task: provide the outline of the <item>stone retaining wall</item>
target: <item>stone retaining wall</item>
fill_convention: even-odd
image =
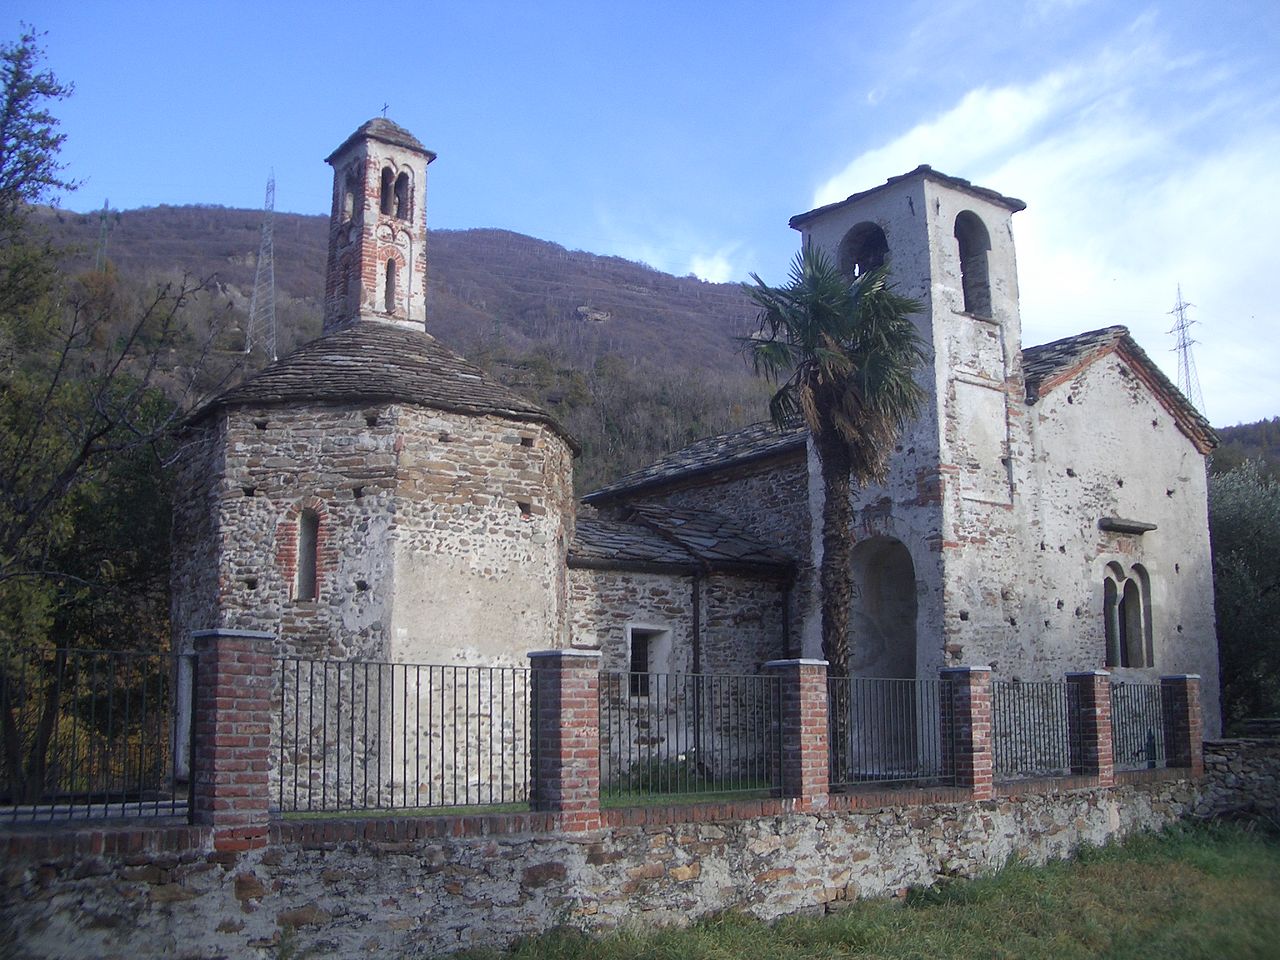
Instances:
[[[1260,813],[1269,817],[1280,827],[1280,730],[1266,736],[1208,741],[1204,745],[1204,765],[1206,773],[1196,811],[1198,815],[1206,816]]]
[[[269,847],[243,852],[213,852],[207,832],[187,830],[79,833],[55,838],[11,835],[3,875],[0,933],[16,958],[274,957],[281,930],[292,929],[296,948],[340,957],[421,955],[479,944],[499,945],[562,923],[599,931],[627,922],[675,924],[730,908],[769,920],[793,912],[818,912],[855,898],[891,895],[947,877],[968,877],[997,868],[1013,853],[1035,862],[1067,856],[1082,842],[1098,843],[1173,822],[1197,807],[1197,783],[1170,771],[1164,778],[1120,785],[1004,796],[981,802],[937,802],[945,793],[877,793],[865,809],[856,797],[834,796],[827,811],[800,813],[784,800],[680,808],[606,812],[601,830],[560,832],[553,814],[496,815],[488,817],[288,822],[274,826]]]

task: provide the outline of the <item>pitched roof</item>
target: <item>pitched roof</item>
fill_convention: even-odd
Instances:
[[[648,466],[625,476],[586,495],[583,499],[589,503],[601,503],[677,480],[805,449],[807,431],[802,425],[780,430],[768,421],[751,425],[741,430],[705,438],[664,456]]]
[[[1208,454],[1218,443],[1217,435],[1210,424],[1132,338],[1126,327],[1118,325],[1082,333],[1022,350],[1024,376],[1028,401],[1032,403],[1100,358],[1115,353],[1123,357],[1175,421],[1179,428],[1195,445],[1202,454]]]
[[[545,410],[493,380],[478,367],[448,349],[423,330],[375,321],[359,321],[351,326],[312,341],[209,402],[189,418],[194,423],[220,407],[337,402],[403,402],[451,412],[501,416],[512,420],[544,423],[556,430],[577,452],[578,446],[562,425]]]
[[[810,220],[849,203],[855,202],[911,179],[927,179],[991,202],[1015,212],[1025,209],[1025,201],[1003,195],[991,189],[977,186],[967,180],[947,175],[933,169],[930,165],[923,164],[908,173],[890,178],[883,184],[852,195],[843,200],[831,203],[794,216],[788,221],[791,228],[798,229]]]
[[[787,555],[762,543],[735,522],[708,511],[688,511],[647,504],[629,509],[625,519],[579,517],[574,540],[569,551],[570,567],[692,573],[703,571],[728,572],[771,577],[789,577],[794,565]]]
[[[326,158],[325,162],[330,163],[354,141],[362,139],[375,139],[388,144],[409,149],[428,156],[428,162],[435,159],[436,154],[428,149],[407,130],[385,117],[377,117],[367,121],[348,137]]]

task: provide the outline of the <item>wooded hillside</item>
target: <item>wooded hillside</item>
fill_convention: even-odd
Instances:
[[[692,277],[678,278],[623,259],[567,250],[556,244],[501,230],[431,231],[429,242],[428,331],[557,415],[584,446],[576,471],[578,490],[585,491],[694,439],[765,418],[767,386],[751,375],[734,341],[753,329],[754,309],[736,284],[711,284]],[[211,384],[233,363],[244,364],[234,378],[264,365],[266,357],[241,355],[260,238],[261,212],[199,206],[107,212],[107,257],[123,278],[136,283],[188,274],[215,278],[214,293],[189,311],[193,325],[223,324],[218,343],[225,351],[210,373]],[[277,214],[273,226],[279,348],[281,355],[319,334],[328,221],[326,217]],[[47,210],[42,217],[57,243],[68,251],[67,268],[73,272],[92,268],[102,226],[101,214]]]

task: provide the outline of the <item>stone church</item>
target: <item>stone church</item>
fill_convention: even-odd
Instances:
[[[702,440],[575,502],[571,480],[576,444],[554,417],[491,379],[427,333],[427,170],[435,155],[403,128],[380,117],[363,124],[326,159],[334,169],[323,335],[197,410],[186,426],[174,523],[173,622],[176,649],[189,648],[192,631],[214,627],[265,630],[277,635],[280,655],[420,663],[522,664],[530,650],[572,646],[601,649],[605,668],[636,671],[753,673],[769,658],[821,655],[817,589],[822,488],[805,432],[762,425]],[[1025,204],[923,166],[848,199],[792,218],[803,241],[826,249],[852,276],[887,262],[897,289],[923,303],[917,322],[931,353],[924,412],[902,438],[885,485],[854,492],[852,673],[865,676],[929,677],[948,664],[987,664],[1002,678],[1050,679],[1070,670],[1108,668],[1121,680],[1188,672],[1202,675],[1207,735],[1218,731],[1217,658],[1207,520],[1205,458],[1216,441],[1213,430],[1120,326],[1023,349],[1011,219]]]

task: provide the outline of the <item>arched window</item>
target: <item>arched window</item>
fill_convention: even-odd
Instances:
[[[1114,562],[1107,565],[1104,583],[1104,624],[1106,640],[1106,666],[1111,667],[1149,667],[1154,665],[1149,578],[1144,568],[1136,563],[1127,574],[1119,564]]]
[[[982,317],[992,317],[988,264],[988,253],[990,249],[990,239],[987,229],[979,217],[967,209],[958,215],[955,222],[954,234],[958,242],[963,291],[964,311]]]
[[[393,170],[389,166],[383,168],[381,175],[380,208],[381,214],[390,216],[393,210],[394,176]]]
[[[387,313],[395,314],[397,299],[397,291],[396,287],[397,279],[397,267],[395,259],[389,259],[386,264],[385,276],[384,309]]]
[[[398,219],[405,220],[411,219],[409,196],[410,186],[408,172],[401,172],[396,179],[394,187],[395,205],[395,215]]]
[[[317,560],[319,536],[319,516],[314,510],[303,509],[299,517],[297,536],[297,559],[295,593],[295,599],[299,601],[314,601],[317,595]]]
[[[888,258],[888,248],[887,239],[882,229],[876,224],[869,222],[863,222],[850,229],[841,241],[838,251],[838,267],[849,277],[855,279],[884,265]]]

